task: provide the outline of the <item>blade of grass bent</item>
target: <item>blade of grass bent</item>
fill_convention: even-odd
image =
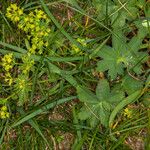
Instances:
[[[109,120],[109,126],[111,129],[114,120],[117,114],[120,110],[123,110],[121,109],[132,102],[134,102],[136,99],[137,101],[137,99],[139,96],[141,92],[141,90],[139,90],[130,95],[119,103],[114,109],[111,114]]]
[[[110,133],[111,133],[111,129],[115,118],[118,112],[119,112],[127,105],[135,101],[141,96],[141,92],[143,91],[139,90],[130,95],[119,103],[114,109],[111,114],[109,120]],[[115,140],[117,139],[113,136],[110,137],[114,140]]]
[[[51,103],[46,105],[41,108],[36,110],[28,115],[21,119],[17,122],[12,125],[11,127],[13,128],[25,122],[38,115],[48,110],[49,109],[50,109],[56,106],[57,105],[59,105],[72,100],[78,97],[76,96],[72,96],[70,97],[69,97],[57,100],[53,102],[51,102]]]

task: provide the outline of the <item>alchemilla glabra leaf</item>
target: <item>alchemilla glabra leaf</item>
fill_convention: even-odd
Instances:
[[[145,52],[139,52],[140,46],[141,45],[143,40],[146,35],[146,32],[143,32],[142,28],[141,30],[139,29],[137,36],[135,36],[129,41],[131,42],[127,42],[127,39],[122,32],[118,30],[118,33],[113,33],[116,34],[112,36],[112,47],[105,45],[98,54],[102,59],[97,64],[97,71],[104,72],[104,71],[108,71],[108,76],[112,79],[117,79],[115,78],[119,75],[123,75],[125,70],[132,71],[133,73],[140,74],[142,73],[142,63],[144,63],[148,58],[148,54]],[[114,31],[117,32],[116,28]]]
[[[106,127],[108,127],[108,122],[109,116],[111,111],[117,103],[121,101],[124,97],[124,93],[121,91],[119,91],[111,92],[109,84],[107,80],[103,79],[99,81],[99,82],[96,89],[96,95],[89,90],[82,87],[78,88],[80,87],[77,88],[77,93],[80,100],[80,101],[84,102],[84,104],[80,111],[78,115],[80,120],[85,120],[89,123],[91,127],[95,127],[99,123],[103,124]]]

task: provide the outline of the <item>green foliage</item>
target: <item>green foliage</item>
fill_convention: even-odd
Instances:
[[[143,82],[132,78],[132,77],[127,75],[127,76],[124,77],[122,81],[122,84],[123,88],[128,95],[132,94],[133,92],[143,88]]]
[[[96,95],[94,94],[90,91],[89,90],[82,87],[77,87],[77,91],[79,99],[83,102],[84,102],[84,106],[81,108],[81,112],[79,114],[79,118],[82,120],[87,120],[92,127],[95,127],[99,122],[105,126],[106,127],[108,127],[108,121],[110,113],[114,106],[124,98],[124,93],[121,91],[116,91],[111,92],[110,89],[109,84],[107,80],[100,80],[97,86],[96,91]]]
[[[110,79],[115,79],[118,75],[122,75],[124,74],[124,70],[126,69],[129,71],[131,71],[137,74],[141,74],[143,72],[142,69],[142,63],[146,62],[148,58],[147,55],[147,53],[143,52],[139,52],[140,46],[141,45],[143,40],[146,35],[146,33],[142,30],[139,29],[137,36],[134,36],[131,40],[130,38],[130,42],[127,42],[127,39],[122,31],[120,30],[115,29],[114,31],[114,35],[112,37],[112,47],[108,46],[104,46],[98,54],[103,60],[98,62],[97,66],[97,70],[103,72],[108,70],[108,76],[112,78]]]
[[[127,142],[136,137],[138,141],[143,139],[141,134],[143,130],[149,134],[150,118],[149,112],[150,102],[150,78],[149,45],[150,29],[149,25],[150,9],[149,1],[141,0],[74,0],[47,1],[43,0],[35,1],[31,0],[21,1],[9,0],[0,2],[0,107],[0,149],[37,149],[60,149],[65,147],[65,149],[86,149],[92,150],[103,149],[113,150],[114,149],[135,149]],[[145,142],[148,146],[149,139]]]

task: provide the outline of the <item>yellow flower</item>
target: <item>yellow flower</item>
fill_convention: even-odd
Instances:
[[[17,16],[15,16],[14,19],[15,22],[17,22],[21,19]]]
[[[7,54],[2,58],[2,61],[10,63],[12,62],[12,58],[13,54],[11,53]]]
[[[10,7],[11,8],[14,10],[17,10],[18,8],[16,4],[11,4]]]
[[[7,111],[7,107],[6,106],[2,106],[1,109],[1,111]]]
[[[20,17],[23,13],[23,9],[18,9],[18,13]]]
[[[42,10],[36,9],[35,10],[30,12],[28,15],[23,13],[23,9],[22,9],[15,4],[11,4],[7,9],[7,11],[6,15],[12,22],[17,23],[18,23],[18,28],[22,30],[26,33],[32,44],[31,48],[29,49],[29,53],[34,54],[40,51],[41,54],[44,51],[42,50],[44,49],[40,48],[49,44],[42,44],[47,42],[47,40],[48,39],[44,38],[48,36],[50,31],[51,31],[48,27],[50,21],[46,14]],[[7,66],[7,70],[9,70],[10,66]],[[37,52],[36,50],[37,48]]]
[[[80,50],[77,46],[73,44],[72,47],[72,48],[75,52],[76,53],[80,52]]]
[[[30,28],[32,29],[36,27],[35,26],[34,24],[30,24]]]
[[[2,59],[2,65],[6,72],[7,71],[8,73],[9,70],[13,68],[13,63],[12,65],[13,60],[13,56],[12,58],[13,54],[11,53],[4,55],[4,57]]]
[[[87,46],[86,41],[85,39],[77,38],[77,40],[82,46],[86,47]]]
[[[25,80],[24,79],[20,79],[19,86],[20,89],[23,89],[25,86]]]
[[[46,31],[49,33],[51,30],[48,28]]]
[[[18,22],[20,20],[20,16],[23,15],[23,9],[19,9],[21,8],[19,7],[15,4],[11,4],[7,9],[6,16],[9,18],[14,22]]]
[[[5,75],[5,82],[7,82],[9,86],[12,85],[13,81],[13,80],[9,72],[8,71]]]
[[[124,114],[123,112],[124,116],[126,116],[128,118],[132,118],[132,110],[128,109],[130,108],[125,108],[124,110]]]
[[[1,119],[5,119],[10,117],[10,113],[8,112],[7,111],[7,107],[6,106],[2,106],[1,109],[0,113],[0,117]]]
[[[42,10],[37,10],[36,8],[35,13],[36,11],[36,16],[39,20],[40,19],[43,17],[44,13]]]
[[[10,116],[9,112],[7,112],[7,107],[6,106],[2,106],[0,110],[0,118],[3,119],[11,117]]]
[[[29,17],[28,16],[24,18],[24,21],[25,23],[29,21]]]
[[[4,111],[0,111],[0,117],[1,119],[5,119],[6,118],[5,113]]]
[[[5,115],[8,119],[10,117],[10,113],[8,112],[6,112]]]

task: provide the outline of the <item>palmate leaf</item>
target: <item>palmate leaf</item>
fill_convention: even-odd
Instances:
[[[98,100],[95,94],[93,93],[89,90],[83,87],[79,86],[78,85],[77,90],[78,96],[80,100],[80,101],[89,103],[94,104],[92,103],[97,103],[98,101]]]
[[[78,87],[77,90],[78,96],[81,101],[84,102],[84,106],[81,109],[78,115],[80,120],[85,120],[89,123],[91,127],[95,127],[99,122],[106,127],[108,127],[108,121],[110,113],[110,112],[114,106],[112,105],[117,104],[124,98],[124,93],[120,91],[116,91],[116,90],[111,92],[108,81],[104,79],[102,80],[100,80],[97,86],[96,91],[96,95],[89,90],[81,87]]]
[[[100,60],[97,64],[97,71],[102,71],[100,72],[108,71],[108,76],[112,79],[114,79],[118,76],[116,75],[121,75],[124,73],[124,69],[127,68],[127,69],[132,71],[137,74],[143,73],[142,72],[142,66],[141,64],[145,62],[148,58],[148,56],[147,52],[139,52],[140,46],[141,45],[143,40],[147,34],[144,29],[140,28],[139,29],[138,34],[131,39],[130,38],[130,42],[128,43],[125,36],[123,35],[122,31],[114,29],[115,35],[112,36],[112,45],[113,47],[108,46],[104,46],[98,54],[103,60]]]
[[[103,60],[99,61],[97,65],[97,71],[99,71],[103,72],[108,70],[108,75],[113,79],[115,79],[117,76],[117,74],[121,75],[123,74],[123,70],[124,66],[122,63],[122,61],[124,61],[122,57],[120,56],[120,52],[117,50],[112,49],[114,48],[109,49],[111,48],[107,49],[109,48],[105,47],[99,52],[99,56],[104,59]]]
[[[110,104],[109,104],[106,102],[101,102],[99,103],[98,103],[94,105],[87,103],[81,108],[81,110],[78,115],[80,120],[87,120],[87,122],[91,125],[89,126],[94,127],[99,123],[100,123],[106,127],[108,127],[108,123],[111,107],[110,109]]]
[[[96,91],[96,95],[99,100],[102,100],[107,99],[108,95],[109,96],[110,91],[109,82],[108,84],[107,80],[100,80],[97,86]]]
[[[122,81],[122,86],[125,91],[128,95],[132,94],[134,91],[142,89],[143,85],[143,82],[142,81],[136,80],[131,77],[127,75],[127,76],[124,77]]]

